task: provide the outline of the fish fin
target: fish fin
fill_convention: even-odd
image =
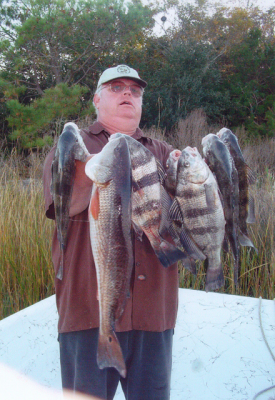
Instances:
[[[157,169],[161,185],[164,185],[165,180],[167,175],[164,168],[159,159],[156,158]]]
[[[56,279],[57,277],[60,281],[61,280],[63,279],[63,275],[64,261],[64,250],[60,245],[61,249],[61,258],[59,267],[58,271],[56,275]]]
[[[249,185],[252,185],[256,183],[257,179],[257,175],[246,163],[246,173]]]
[[[197,273],[195,260],[191,258],[186,255],[185,256],[185,257],[181,259],[181,264],[182,262],[183,267],[190,271],[193,275],[196,275]]]
[[[97,363],[100,369],[108,367],[115,367],[122,377],[126,378],[126,367],[121,348],[117,337],[114,332],[110,331],[107,335],[99,334],[98,343],[97,359]]]
[[[161,216],[161,220],[159,230],[160,235],[164,234],[165,232],[169,230],[170,223],[169,218],[169,211],[172,203],[172,199],[171,198],[163,186],[161,184],[161,211],[162,209]]]
[[[180,241],[188,256],[196,260],[205,260],[206,257],[196,244],[190,237],[190,236],[183,225],[182,224],[180,235]]]
[[[258,250],[257,250],[249,237],[242,232],[240,230],[238,235],[239,239],[239,242],[241,246],[253,247],[255,250],[258,255]]]
[[[216,195],[214,189],[213,184],[204,184],[206,199],[207,206],[210,211],[216,208]]]
[[[140,241],[142,241],[143,232],[141,228],[132,221],[132,225],[134,230],[136,234],[137,239]]]
[[[186,258],[186,255],[179,249],[174,245],[163,239],[158,247],[159,248],[154,248],[155,253],[157,256],[162,265],[166,268],[180,260]]]
[[[89,210],[92,215],[92,217],[95,219],[93,220],[97,220],[99,215],[100,210],[99,193],[99,189],[97,186],[94,191],[93,189],[92,197],[91,198]]]
[[[174,198],[174,199],[170,208],[169,213],[169,217],[168,215],[169,220],[176,221],[178,221],[183,222],[183,218],[179,203],[177,199],[178,198]]]
[[[255,204],[254,199],[250,193],[249,194],[249,200],[248,209],[248,213],[246,221],[248,223],[255,223]]]
[[[133,192],[135,192],[139,190],[140,188],[137,182],[133,179],[132,180],[132,188]]]

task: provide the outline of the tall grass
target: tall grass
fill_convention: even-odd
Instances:
[[[10,155],[0,155],[0,319],[9,315],[54,293],[54,276],[51,258],[51,242],[54,225],[53,221],[47,220],[44,215],[44,204],[42,182],[43,157],[34,154],[24,158],[15,152]],[[239,285],[237,289],[233,283],[233,259],[231,253],[223,254],[223,266],[225,278],[225,285],[218,292],[273,299],[275,295],[275,252],[274,248],[275,236],[275,198],[274,194],[275,182],[274,178],[275,170],[275,143],[273,139],[249,142],[244,130],[241,128],[235,132],[239,139],[243,152],[248,163],[258,174],[258,181],[252,188],[256,211],[256,223],[249,226],[250,237],[258,250],[258,254],[251,248],[241,248]],[[175,147],[182,149],[188,145],[197,147],[201,153],[201,139],[209,132],[215,133],[223,126],[208,126],[204,112],[198,109],[189,115],[187,119],[180,122],[177,128],[168,136],[158,129],[151,129],[145,133],[150,136],[166,140]],[[184,269],[179,261],[179,271],[180,287],[204,290],[205,286],[205,272],[203,263],[198,263],[198,274],[194,276]]]
[[[3,318],[54,293],[53,280],[53,271],[50,252],[53,224],[44,217],[44,209],[43,191],[41,179],[42,160],[36,156],[24,158],[14,153],[7,157],[2,156],[0,160],[0,318]]]
[[[225,277],[225,285],[217,291],[227,293],[271,299],[275,298],[275,216],[275,139],[252,140],[241,126],[235,133],[238,138],[241,148],[247,163],[258,176],[256,184],[251,187],[251,194],[255,201],[256,222],[249,226],[250,237],[258,251],[258,255],[253,248],[244,247],[240,249],[240,277],[238,287],[234,286],[233,271],[233,258],[231,252],[222,255],[224,273]],[[202,155],[201,139],[208,133],[217,133],[223,126],[216,125],[208,126],[206,116],[202,110],[195,110],[184,120],[180,121],[174,132],[170,135],[169,140],[173,146],[182,150],[187,146],[197,147]],[[179,269],[180,287],[199,289],[204,290],[205,286],[205,272],[204,263],[197,262],[197,277],[193,275],[182,267],[179,261]],[[156,129],[151,131],[150,136],[157,137]]]

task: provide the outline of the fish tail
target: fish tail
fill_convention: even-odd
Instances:
[[[117,337],[114,332],[111,331],[107,334],[99,334],[98,345],[97,358],[97,362],[100,369],[108,367],[115,367],[122,377],[126,378],[126,368],[121,348]]]
[[[236,257],[234,261],[234,283],[236,287],[238,286],[239,272],[240,268],[239,270],[239,257]]]
[[[154,247],[155,254],[156,254],[159,260],[164,267],[168,267],[181,259],[186,259],[186,255],[179,249],[174,245],[170,243],[163,239],[158,247]]]
[[[206,280],[205,291],[207,292],[213,290],[215,290],[221,288],[224,284],[224,279],[223,270],[220,263],[219,268],[209,268],[209,259],[208,261],[208,266],[206,274]]]

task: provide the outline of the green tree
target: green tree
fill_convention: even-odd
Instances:
[[[20,118],[22,117],[23,107],[27,105],[26,115],[30,112],[36,99],[44,96],[47,90],[61,84],[71,87],[73,93],[73,86],[80,84],[90,90],[83,90],[82,98],[88,106],[100,72],[107,67],[106,62],[111,61],[113,57],[122,47],[133,47],[141,45],[145,34],[150,31],[154,22],[152,18],[154,11],[147,6],[143,6],[140,0],[128,3],[123,0],[68,0],[31,0],[17,1],[13,0],[6,4],[2,3],[2,24],[0,29],[1,47],[1,68],[0,77],[15,88],[24,87],[24,93],[15,100],[8,90],[1,88],[11,116],[8,120],[11,127],[17,127],[10,138],[17,138],[18,142],[27,147],[26,141],[22,137],[23,130],[19,128],[21,120],[16,121],[18,109],[20,103]],[[33,145],[31,133],[36,142],[37,138],[34,133],[36,124],[32,129],[28,128],[29,144]],[[41,127],[37,124],[37,132],[41,132]],[[37,118],[31,117],[32,121],[37,123]]]

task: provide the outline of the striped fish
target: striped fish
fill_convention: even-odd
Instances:
[[[58,279],[62,280],[63,276],[64,258],[64,251],[66,247],[69,219],[69,212],[75,174],[75,160],[85,161],[89,153],[84,143],[76,124],[72,123],[66,123],[58,141],[54,157],[51,168],[52,175],[51,188],[51,193],[53,198],[55,213],[55,217],[57,228],[57,237],[60,244],[61,258],[59,269],[56,275]]]
[[[216,179],[222,196],[224,213],[226,222],[225,228],[226,238],[229,242],[234,259],[234,283],[237,285],[239,274],[239,252],[240,254],[238,237],[239,223],[239,195],[238,174],[234,162],[226,145],[219,139],[217,135],[211,133],[202,138],[203,153],[207,164],[213,173]]]
[[[187,233],[207,258],[208,263],[206,275],[206,283],[205,287],[206,291],[218,289],[224,284],[223,270],[221,264],[221,249],[225,233],[225,220],[221,201],[219,196],[217,183],[212,173],[209,168],[203,160],[196,148],[187,147],[182,152],[182,154],[178,161],[177,182],[175,197],[170,210],[170,218],[174,221],[182,224]],[[185,246],[185,239],[183,234],[181,238],[183,246]]]
[[[238,173],[239,189],[239,222],[240,226],[239,239],[241,245],[244,246],[254,247],[254,246],[248,234],[247,223],[255,223],[255,214],[254,201],[253,197],[249,194],[249,185],[255,183],[256,179],[255,175],[245,161],[238,143],[238,139],[232,132],[232,131],[226,128],[223,128],[216,134],[227,147],[234,161],[234,163]],[[255,249],[257,253],[257,249],[255,248]]]
[[[127,141],[129,148],[131,160],[132,180],[132,219],[133,225],[139,239],[141,240],[143,232],[147,236],[156,255],[163,266],[167,267],[181,259],[186,261],[184,264],[188,269],[190,262],[184,253],[174,245],[165,240],[161,235],[168,229],[168,214],[171,203],[171,198],[165,190],[163,186],[165,172],[161,164],[148,149],[130,136],[117,133],[111,136],[110,141],[120,136],[124,136]]]

